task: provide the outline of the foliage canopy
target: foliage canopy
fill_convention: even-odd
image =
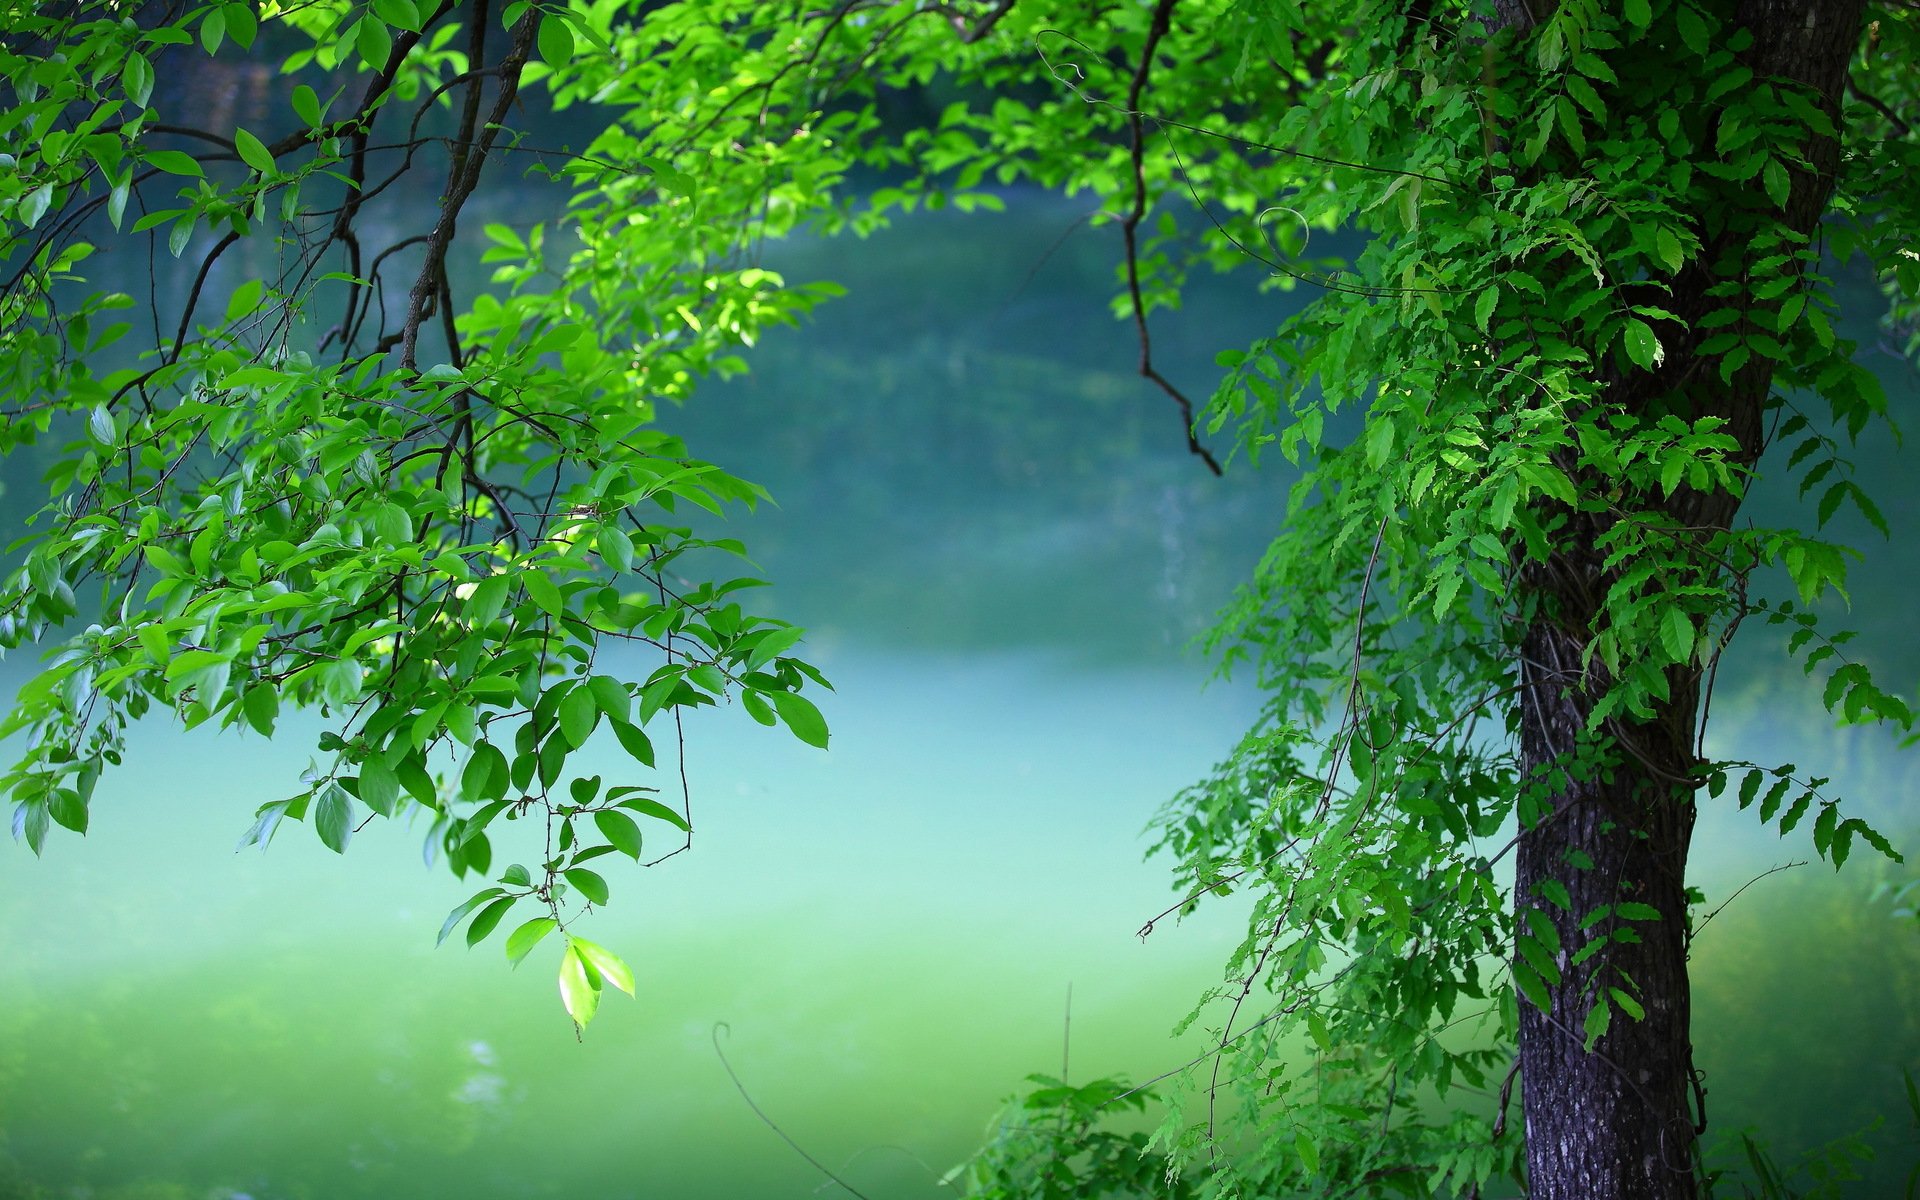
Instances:
[[[1159,827],[1185,899],[1252,888],[1250,932],[1202,1016],[1218,1045],[1157,1144],[1219,1195],[1471,1193],[1523,1167],[1506,1114],[1515,1044],[1550,1026],[1593,1059],[1681,1031],[1670,1087],[1685,1108],[1685,854],[1696,790],[1731,795],[1840,866],[1858,844],[1894,848],[1794,765],[1714,760],[1702,735],[1714,668],[1736,629],[1756,616],[1806,668],[1838,720],[1912,727],[1913,711],[1827,628],[1823,599],[1844,592],[1848,552],[1820,531],[1844,508],[1888,529],[1846,462],[1848,439],[1885,434],[1888,401],[1835,328],[1830,262],[1866,256],[1912,353],[1920,294],[1913,127],[1920,26],[1909,6],[1813,5],[1807,25],[1836,44],[1845,93],[1779,52],[1761,5],[1681,2],[1288,6],[1266,0],[952,4],[268,2],[8,9],[0,351],[9,459],[41,454],[49,496],[0,595],[0,643],[57,645],[3,729],[29,736],[4,779],[17,830],[37,851],[56,825],[84,833],[93,786],[145,710],[273,733],[284,705],[319,707],[333,723],[297,793],[262,807],[250,841],[304,818],[337,850],[369,815],[424,811],[448,865],[490,881],[446,921],[475,943],[506,923],[514,961],[562,930],[561,993],[580,1024],[626,967],[569,926],[611,892],[595,858],[651,859],[642,828],[692,833],[687,799],[570,774],[568,759],[604,725],[642,768],[684,708],[736,699],[753,718],[825,746],[818,672],[793,654],[800,631],[742,607],[726,541],[697,535],[679,514],[761,498],[656,424],[702,377],[743,369],[740,350],[833,293],[758,267],[757,247],[796,230],[861,233],[920,204],[993,207],[1012,182],[1095,193],[1120,240],[1117,313],[1137,326],[1141,373],[1167,395],[1196,454],[1225,437],[1250,464],[1275,451],[1303,469],[1280,534],[1213,638],[1225,664],[1253,669],[1269,698],[1264,718],[1213,776],[1172,801]],[[1201,412],[1152,363],[1149,318],[1177,304],[1187,273],[1252,259],[1320,295],[1269,338],[1222,354],[1227,379]],[[263,63],[292,85],[254,127],[182,116],[175,72]],[[180,288],[142,300],[86,288],[87,255],[119,239],[187,264]],[[490,169],[551,179],[558,216],[531,225],[463,221]],[[1812,511],[1806,529],[1739,527],[1733,514],[1762,470],[1794,476]],[[542,861],[494,869],[487,830],[501,818],[544,823]],[[1498,1090],[1497,1112],[1457,1113],[1445,1103],[1456,1086]],[[1311,234],[1361,233],[1351,256],[1309,256]],[[934,119],[913,121],[905,94],[952,96]],[[1664,890],[1621,839],[1639,839],[1664,862]],[[1221,1154],[1229,1128],[1251,1130],[1255,1153]],[[1296,1036],[1313,1049],[1303,1066],[1273,1050]],[[1679,950],[1675,981],[1644,946]],[[649,654],[644,679],[608,665]]]

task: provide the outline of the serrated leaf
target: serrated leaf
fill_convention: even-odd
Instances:
[[[525,922],[510,934],[505,943],[505,954],[509,961],[517,966],[536,946],[543,939],[558,926],[554,918],[542,916]]]
[[[1585,1048],[1589,1053],[1610,1028],[1611,1008],[1606,999],[1598,998],[1589,1009],[1583,1022],[1585,1037]]]
[[[1624,920],[1633,921],[1657,921],[1661,919],[1661,913],[1653,906],[1639,902],[1623,902],[1615,905],[1615,913]]]
[[[1294,1148],[1306,1173],[1310,1176],[1318,1174],[1320,1167],[1320,1157],[1318,1147],[1310,1133],[1303,1129],[1296,1132],[1294,1143]]]
[[[1668,607],[1662,615],[1660,633],[1663,647],[1672,661],[1676,663],[1685,663],[1691,660],[1695,639],[1695,633],[1691,620],[1685,611],[1677,607]]]
[[[1473,311],[1474,325],[1483,333],[1487,332],[1491,316],[1497,304],[1499,292],[1497,285],[1488,285],[1476,298]]]
[[[1666,267],[1673,272],[1678,272],[1685,264],[1685,251],[1680,238],[1669,228],[1662,226],[1655,232],[1655,241],[1656,253]]]
[[[1829,486],[1822,496],[1817,508],[1817,524],[1822,527],[1831,520],[1847,495],[1848,483],[1843,480]]]
[[[1550,1012],[1550,998],[1547,988],[1533,969],[1523,962],[1513,962],[1512,967],[1512,976],[1517,987],[1526,1000],[1543,1012]]]
[[[1777,159],[1770,157],[1761,171],[1763,187],[1770,200],[1779,208],[1785,208],[1790,194],[1790,176],[1785,166]]]
[[[1645,1016],[1644,1008],[1631,994],[1618,987],[1609,987],[1608,991],[1614,1002],[1635,1021],[1643,1020]]]

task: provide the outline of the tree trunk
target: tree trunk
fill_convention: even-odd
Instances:
[[[1650,722],[1608,722],[1587,767],[1578,765],[1586,722],[1604,686],[1583,659],[1610,582],[1594,540],[1606,525],[1580,514],[1551,560],[1525,572],[1520,582],[1534,608],[1521,640],[1519,724],[1523,776],[1537,792],[1523,801],[1515,896],[1522,923],[1549,924],[1559,944],[1547,1011],[1521,1001],[1518,1033],[1529,1193],[1532,1200],[1690,1200],[1697,1195],[1697,1142],[1705,1121],[1692,1064],[1685,866],[1693,824],[1699,677],[1693,670],[1669,672],[1670,695]],[[1669,356],[1660,370],[1610,381],[1608,401],[1640,415],[1722,416],[1749,463],[1764,449],[1763,421],[1772,380],[1771,365],[1758,357],[1722,386],[1715,362],[1698,362],[1696,320],[1712,307],[1706,289],[1738,267],[1749,230],[1728,228],[1723,216],[1705,206],[1696,216],[1705,250],[1660,302],[1683,319],[1659,328]],[[1760,79],[1784,77],[1813,88],[1837,123],[1847,67],[1862,22],[1862,0],[1746,0],[1719,10],[1755,37],[1741,59]],[[1806,146],[1815,172],[1795,171],[1783,223],[1802,232],[1814,231],[1832,190],[1839,144],[1825,139]],[[1739,502],[1734,495],[1681,490],[1665,505],[1680,523],[1698,529],[1729,529]],[[1619,987],[1645,1009],[1645,1019],[1633,1020],[1615,1003],[1609,1029],[1588,1053],[1583,1019],[1608,987]],[[1523,30],[1552,11],[1552,4],[1496,0],[1500,23]],[[1581,920],[1600,907],[1624,903],[1651,905],[1659,919],[1630,922],[1612,916],[1583,931]],[[1638,941],[1613,941],[1578,965],[1571,960],[1590,939],[1624,928]]]

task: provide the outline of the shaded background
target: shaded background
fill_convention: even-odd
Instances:
[[[635,964],[639,1001],[611,995],[582,1045],[559,1008],[547,946],[516,974],[493,943],[431,949],[441,917],[474,888],[421,867],[417,835],[373,826],[339,860],[302,826],[284,827],[269,854],[231,852],[257,804],[290,794],[318,727],[291,723],[277,740],[143,725],[123,769],[101,781],[89,837],[53,836],[45,860],[0,848],[0,1197],[199,1198],[812,1196],[823,1182],[748,1111],[715,1056],[714,1027],[755,1099],[794,1137],[876,1199],[931,1197],[1023,1074],[1061,1069],[1065,997],[1072,986],[1071,1075],[1157,1075],[1188,1055],[1166,1032],[1219,970],[1238,928],[1230,908],[1137,941],[1132,932],[1169,902],[1163,866],[1140,861],[1140,829],[1158,805],[1229,750],[1256,707],[1248,691],[1215,684],[1187,644],[1254,562],[1282,511],[1283,474],[1211,476],[1186,453],[1171,405],[1130,373],[1137,349],[1106,313],[1117,247],[1110,231],[1083,228],[1084,204],[1016,191],[1005,215],[923,214],[868,242],[774,246],[768,261],[794,279],[834,278],[853,293],[755,351],[755,373],[661,418],[699,454],[770,487],[780,505],[731,522],[774,587],[762,607],[812,629],[803,651],[834,679],[832,752],[813,751],[730,710],[688,723],[697,851],[649,871],[609,871],[615,904],[585,931]],[[1920,1065],[1920,928],[1871,890],[1910,877],[1866,861],[1851,871],[1804,867],[1764,879],[1716,919],[1696,943],[1696,1029],[1716,1130],[1761,1124],[1783,1153],[1857,1129],[1888,1110],[1878,1195],[1918,1152],[1901,1126],[1899,1068]],[[1879,734],[1833,730],[1811,687],[1757,629],[1737,643],[1714,703],[1716,752],[1815,766],[1910,849],[1916,764]],[[1920,674],[1910,621],[1918,496],[1896,445],[1875,430],[1860,467],[1901,540],[1868,546],[1853,594],[1863,654],[1908,693]],[[1210,355],[1270,330],[1298,300],[1260,292],[1254,274],[1197,283],[1184,310],[1158,319],[1155,356],[1196,396],[1217,377]],[[1715,904],[1766,868],[1812,854],[1715,807],[1696,833],[1698,878]],[[1879,356],[1897,412],[1912,412],[1913,376]],[[1787,494],[1761,494],[1750,511],[1759,524],[1788,520]],[[624,777],[616,746],[596,742],[613,783]],[[29,662],[0,663],[9,689]],[[11,523],[28,488],[4,498]]]

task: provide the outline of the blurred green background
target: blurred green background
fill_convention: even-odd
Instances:
[[[1071,984],[1071,1074],[1156,1076],[1193,1052],[1167,1036],[1238,938],[1232,905],[1137,941],[1133,931],[1171,901],[1162,864],[1141,862],[1141,828],[1158,805],[1232,746],[1257,704],[1240,686],[1213,684],[1189,643],[1258,555],[1283,509],[1285,477],[1271,469],[1214,479],[1185,451],[1172,405],[1130,373],[1137,349],[1107,311],[1116,245],[1073,200],[1013,192],[1005,215],[921,214],[868,242],[774,246],[768,262],[795,279],[834,278],[853,293],[755,351],[755,372],[662,417],[697,453],[770,487],[779,505],[731,522],[774,587],[762,606],[813,630],[804,650],[835,682],[832,751],[817,753],[732,711],[706,712],[686,730],[697,849],[649,871],[610,872],[615,904],[585,931],[635,964],[639,1002],[611,996],[582,1044],[559,1007],[547,954],[510,972],[496,945],[431,947],[442,916],[473,889],[420,864],[418,831],[371,827],[338,859],[303,827],[283,827],[270,853],[232,853],[257,804],[291,794],[319,726],[291,724],[277,740],[144,725],[125,768],[101,782],[90,835],[0,852],[0,1198],[344,1200],[379,1197],[803,1197],[834,1190],[753,1117],[715,1056],[714,1029],[754,1098],[788,1133],[876,1200],[945,1195],[936,1178],[975,1145],[997,1102],[1030,1071],[1059,1071]],[[1912,876],[1865,859],[1852,871],[1807,866],[1763,879],[1712,922],[1696,944],[1696,1033],[1716,1131],[1760,1125],[1783,1155],[1890,1115],[1873,1197],[1920,1155],[1903,1124],[1899,1069],[1920,1066],[1920,924],[1872,892]],[[1753,629],[1736,646],[1713,703],[1716,752],[1817,769],[1911,851],[1917,762],[1877,734],[1833,730],[1812,687]],[[1905,691],[1920,679],[1920,646],[1911,633],[1920,499],[1898,447],[1875,430],[1860,469],[1897,531],[1893,544],[1845,529],[1870,554],[1853,591],[1862,652]],[[1185,309],[1157,319],[1156,358],[1196,396],[1213,384],[1212,353],[1270,330],[1299,298],[1260,291],[1251,273],[1197,285]],[[1695,836],[1699,880],[1715,904],[1767,868],[1812,854],[1715,808]],[[1901,412],[1920,392],[1904,364],[1868,348]],[[1749,512],[1757,523],[1786,522],[1790,496],[1762,492]],[[6,520],[19,522],[27,479],[10,463]],[[1871,343],[1872,294],[1855,283],[1860,335]],[[612,742],[599,746],[611,782],[630,781]],[[0,663],[8,689],[30,664]]]

